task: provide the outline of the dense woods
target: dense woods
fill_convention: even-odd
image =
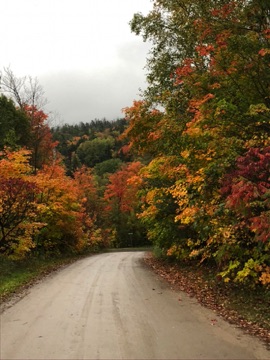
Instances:
[[[91,251],[106,247],[135,246],[152,243],[156,254],[179,261],[212,268],[220,280],[227,282],[232,281],[268,287],[270,283],[270,55],[270,3],[265,0],[212,1],[170,0],[153,0],[153,10],[147,15],[135,14],[130,24],[132,31],[152,43],[152,49],[147,60],[148,86],[142,97],[124,110],[125,118],[109,121],[105,119],[84,123],[54,127],[49,127],[49,117],[39,104],[43,94],[38,84],[26,78],[18,80],[10,70],[3,72],[0,102],[0,141],[0,253],[15,259],[30,255]]]

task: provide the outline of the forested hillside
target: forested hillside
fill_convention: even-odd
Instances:
[[[238,282],[267,287],[270,283],[270,59],[270,4],[267,0],[207,1],[153,0],[153,10],[147,15],[135,14],[130,24],[133,32],[152,42],[152,48],[148,58],[148,86],[142,98],[124,110],[125,119],[113,120],[95,120],[89,123],[51,127],[41,105],[42,93],[39,87],[30,87],[28,92],[20,93],[18,86],[21,80],[8,70],[2,78],[2,94],[0,100],[1,131],[0,138],[1,155],[0,163],[0,253],[16,259],[32,254],[49,254],[86,251],[112,246],[142,245],[150,241],[158,255],[199,266],[210,266],[219,279],[225,282]]]
[[[104,119],[80,124],[50,127],[50,117],[43,111],[44,97],[42,89],[35,79],[35,87],[31,78],[17,78],[9,68],[2,73],[2,94],[0,98],[1,129],[0,142],[0,254],[13,259],[21,259],[27,256],[48,256],[97,250],[101,248],[137,245],[142,245],[147,242],[144,231],[136,214],[137,200],[136,195],[138,187],[137,174],[142,164],[125,151],[127,140],[119,139],[126,126],[126,121],[122,119],[110,121]]]

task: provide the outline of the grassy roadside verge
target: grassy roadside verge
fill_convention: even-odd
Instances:
[[[63,258],[30,258],[23,260],[17,261],[13,261],[1,256],[0,257],[0,301],[1,303],[7,300],[14,295],[18,293],[31,285],[36,281],[56,270],[62,267],[75,261],[82,257],[76,256],[71,256]]]
[[[65,257],[39,258],[34,257],[19,261],[12,261],[0,255],[0,304],[9,299],[9,298],[30,286],[36,281],[56,270],[77,260],[83,257],[92,255],[95,253],[89,253],[89,254],[69,256]],[[101,252],[137,251],[149,251],[151,248],[143,247],[138,248],[112,249],[105,249]]]

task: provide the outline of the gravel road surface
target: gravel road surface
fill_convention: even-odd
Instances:
[[[44,280],[32,287],[22,299],[1,314],[0,344],[1,348],[1,359],[270,359],[270,353],[259,340],[244,334],[241,330],[236,329],[183,293],[172,291],[167,284],[142,264],[143,252],[112,252],[93,256],[78,261],[45,278]]]

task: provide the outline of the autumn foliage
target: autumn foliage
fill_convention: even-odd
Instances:
[[[135,212],[138,210],[138,190],[140,189],[141,179],[139,172],[143,165],[138,161],[137,162],[127,163],[122,166],[119,170],[109,176],[109,180],[104,193],[104,201],[105,221],[109,226],[113,235],[112,240],[116,246],[127,246],[142,244],[144,241],[143,237],[144,237],[143,231],[141,231],[140,225]]]
[[[1,199],[0,206],[0,225],[1,229],[0,242],[1,253],[17,258],[23,257],[32,250],[38,253],[52,254],[81,251],[86,247],[91,245],[91,232],[93,225],[93,221],[86,209],[86,200],[89,195],[89,184],[85,185],[78,181],[78,177],[73,179],[65,175],[65,170],[58,161],[50,165],[45,165],[36,173],[30,164],[31,152],[26,150],[21,150],[14,152],[10,152],[6,149],[0,161],[0,171],[1,175],[0,186]]]
[[[153,0],[153,9],[148,15],[136,14],[130,24],[132,31],[151,41],[152,46],[147,63],[148,86],[142,99],[125,108],[126,126],[120,121],[117,126],[104,122],[96,123],[92,129],[83,123],[73,128],[66,126],[54,131],[54,141],[44,112],[33,105],[24,104],[18,113],[10,101],[2,97],[0,104],[1,115],[5,121],[4,134],[0,136],[1,155],[0,162],[0,252],[8,256],[22,257],[29,253],[50,253],[79,252],[84,250],[109,246],[130,246],[151,241],[159,255],[200,266],[208,266],[225,282],[239,282],[268,287],[270,283],[270,69],[270,7],[267,1]],[[28,129],[27,138],[22,138],[23,129]]]
[[[148,64],[148,76],[149,86],[143,99],[125,110],[129,126],[125,132],[135,153],[152,158],[140,172],[142,184],[141,197],[142,203],[138,216],[147,228],[148,236],[161,254],[178,260],[213,266],[225,282],[233,281],[270,286],[270,214],[269,210],[270,162],[269,152],[270,114],[269,21],[270,9],[266,2],[225,1],[221,2],[188,1],[183,2],[159,0],[154,2],[153,10],[147,15],[136,14],[131,23],[132,30],[154,44]],[[156,103],[164,110],[155,110]]]
[[[47,123],[48,115],[34,106],[23,104],[19,110],[11,101],[2,96],[0,105],[1,115],[10,121],[9,116],[21,116],[22,111],[29,125],[25,145],[21,147],[20,133],[18,129],[14,127],[12,122],[7,121],[5,131],[1,134],[0,173],[0,254],[16,260],[29,256],[59,256],[66,254],[94,251],[111,246],[129,245],[130,233],[134,234],[132,241],[140,243],[140,232],[135,210],[137,206],[137,192],[140,184],[139,171],[142,166],[140,162],[130,162],[125,165],[120,158],[116,157],[119,146],[117,138],[119,134],[110,123],[100,121],[92,124],[93,128],[100,126],[108,125],[112,126],[112,132],[109,127],[93,135],[91,140],[84,133],[66,142],[66,148],[61,144],[64,153],[71,146],[73,162],[68,162],[58,150],[58,141],[53,139],[53,133]],[[92,165],[97,164],[96,168],[91,168],[81,163],[78,155],[81,150],[80,144],[86,145],[84,155],[88,157]],[[107,151],[100,156],[100,149],[104,149],[104,144]],[[63,163],[72,165],[68,169]],[[120,219],[117,224],[114,219]]]

